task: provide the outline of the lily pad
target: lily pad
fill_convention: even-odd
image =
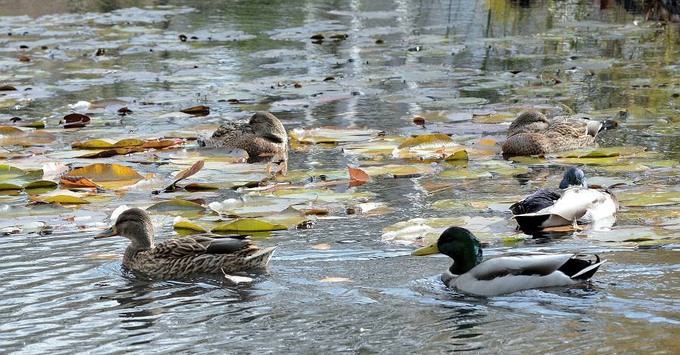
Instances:
[[[280,224],[276,224],[253,218],[242,218],[228,223],[219,225],[210,231],[214,233],[237,232],[260,232],[267,231],[284,230],[288,228]]]
[[[79,168],[73,170],[64,175],[68,177],[85,177],[102,186],[108,188],[116,188],[134,184],[145,178],[131,168],[117,164],[104,164],[98,163]]]

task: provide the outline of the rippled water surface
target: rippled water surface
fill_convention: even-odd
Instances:
[[[36,205],[26,192],[0,195],[1,228],[26,227],[0,236],[0,350],[4,353],[140,352],[285,353],[439,353],[455,351],[525,353],[677,353],[680,343],[680,259],[677,254],[680,225],[679,142],[680,68],[677,63],[680,33],[676,24],[653,23],[613,2],[543,1],[274,1],[263,4],[247,1],[0,1],[0,83],[17,87],[0,95],[0,119],[4,126],[13,116],[44,121],[55,140],[48,145],[35,144],[3,151],[3,164],[37,169],[52,160],[85,165],[71,153],[71,143],[83,139],[174,136],[212,130],[222,120],[265,109],[275,113],[288,129],[334,126],[373,129],[400,136],[440,130],[466,145],[502,141],[508,122],[483,122],[488,113],[514,114],[531,105],[552,113],[575,112],[622,119],[619,129],[603,134],[600,144],[606,147],[638,147],[646,153],[613,161],[575,161],[505,162],[493,147],[490,154],[473,155],[464,167],[347,153],[344,145],[293,145],[288,174],[300,184],[344,169],[346,164],[367,167],[389,163],[435,168],[433,173],[379,175],[356,191],[373,193],[372,200],[388,206],[382,212],[347,214],[345,206],[315,220],[312,229],[289,229],[254,238],[259,245],[279,245],[266,275],[255,275],[254,283],[234,285],[218,277],[176,281],[143,281],[120,267],[126,241],[120,239],[92,240],[119,204],[145,207],[169,197],[150,193],[156,186],[91,197],[91,205],[58,207]],[[528,291],[488,298],[464,296],[444,288],[437,275],[451,263],[447,257],[410,257],[411,243],[384,240],[385,227],[415,218],[461,217],[484,235],[488,256],[508,250],[596,252],[608,260],[588,286]],[[622,182],[620,219],[611,231],[578,233],[556,239],[518,239],[507,208],[508,202],[556,182],[566,164],[577,164],[602,184]],[[181,150],[100,159],[104,162],[126,162],[140,171],[172,180],[163,166],[197,151],[191,140]],[[83,129],[65,130],[57,122],[70,111],[67,105],[80,101],[109,101],[92,112],[93,122]],[[169,195],[207,203],[246,194],[229,188],[207,193]],[[175,235],[172,216],[154,213],[160,241]],[[210,105],[211,115],[196,118],[177,113],[181,107]],[[37,221],[53,226],[51,233],[35,233],[27,225]],[[426,116],[426,129],[413,125],[413,116]],[[120,118],[115,111],[125,104],[134,114]],[[323,43],[312,43],[315,33],[328,37]],[[348,34],[345,40],[329,40],[333,34]],[[30,63],[17,60],[21,53],[30,57]]]

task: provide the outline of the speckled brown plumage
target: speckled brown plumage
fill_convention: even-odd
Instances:
[[[602,126],[602,122],[583,119],[575,119],[564,116],[556,117],[550,121],[541,113],[536,110],[528,110],[521,113],[509,127],[508,136],[502,147],[503,157],[535,155],[542,155],[562,151],[576,149],[594,144],[596,136]]]
[[[251,163],[271,161],[286,164],[288,157],[288,138],[285,128],[277,117],[269,112],[262,111],[254,113],[248,123],[236,122],[223,123],[212,135],[209,139],[199,141],[199,145],[217,148],[236,148],[245,150],[248,154],[248,162]]]
[[[125,211],[118,217],[114,226],[99,234],[96,239],[119,235],[130,239],[130,244],[124,253],[123,266],[149,277],[159,279],[166,279],[183,278],[193,274],[208,273],[219,274],[266,268],[275,248],[261,248],[251,243],[248,239],[236,237],[216,238],[201,235],[172,238],[164,242],[154,246],[153,241],[153,229],[152,222],[144,210],[134,208]]]

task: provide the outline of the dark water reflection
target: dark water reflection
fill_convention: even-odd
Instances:
[[[564,104],[578,112],[598,110],[610,116],[630,106],[656,107],[661,112],[647,120],[633,116],[614,134],[604,134],[603,145],[641,145],[671,160],[680,157],[675,92],[679,86],[677,64],[677,28],[635,29],[632,15],[616,4],[572,1],[300,1],[257,3],[248,1],[0,1],[0,35],[1,52],[0,79],[20,86],[31,99],[0,107],[3,120],[15,115],[58,121],[69,102],[116,98],[130,99],[144,115],[121,118],[110,112],[101,115],[91,131],[60,132],[59,143],[66,147],[76,140],[105,136],[104,126],[141,135],[188,130],[254,109],[271,109],[291,128],[329,125],[366,127],[403,135],[415,129],[407,118],[424,111],[485,108],[501,110],[526,105],[554,108]],[[78,231],[73,223],[48,235],[22,234],[0,236],[0,350],[4,353],[119,353],[123,352],[268,353],[443,353],[455,351],[523,353],[626,352],[674,353],[680,338],[680,271],[675,244],[649,250],[632,249],[632,245],[595,245],[578,238],[533,239],[521,244],[522,248],[560,251],[590,248],[610,260],[588,287],[528,291],[501,297],[477,298],[457,294],[443,287],[436,274],[449,265],[446,257],[410,258],[412,248],[380,242],[383,227],[415,217],[448,217],[462,213],[429,208],[438,199],[494,199],[510,190],[535,188],[530,182],[559,174],[560,166],[545,166],[529,174],[460,181],[455,188],[433,196],[419,186],[431,178],[377,179],[368,187],[395,211],[387,215],[318,220],[312,229],[277,232],[259,243],[279,246],[268,274],[257,276],[253,284],[236,286],[219,279],[156,282],[139,279],[121,269],[119,258],[125,245],[120,240],[92,241],[93,232]],[[361,160],[343,155],[340,148],[292,152],[290,166],[323,173]],[[504,126],[462,123],[442,127],[464,137],[503,137]],[[205,102],[213,112],[202,121],[161,115],[165,112]],[[46,52],[31,52],[34,67],[18,67],[14,60],[18,43],[28,43],[32,50],[47,45]],[[309,34],[349,32],[348,42],[310,43]],[[542,74],[562,77],[567,90],[547,92]],[[294,79],[306,83],[300,91],[271,87]],[[200,38],[184,46],[176,38],[183,33]],[[644,180],[638,172],[612,173],[636,181]],[[2,195],[1,206],[28,204]],[[156,5],[162,15],[129,8]],[[106,47],[111,57],[93,58],[97,47]],[[663,183],[678,185],[673,166]],[[48,37],[37,34],[57,26],[63,31]],[[487,217],[500,214],[487,210],[465,212]],[[335,77],[337,85],[316,86],[329,76]],[[148,194],[132,193],[122,199],[150,198]],[[225,99],[242,99],[247,105],[230,105]],[[330,244],[330,251],[311,248],[318,243]],[[636,61],[632,69],[619,61],[623,58]],[[161,240],[172,234],[167,225],[161,232]]]

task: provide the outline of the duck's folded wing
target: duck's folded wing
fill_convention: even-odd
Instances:
[[[510,206],[510,209],[514,215],[517,215],[535,212],[551,206],[561,197],[562,193],[558,190],[541,188],[521,201],[517,202]]]
[[[542,276],[548,275],[557,270],[572,257],[572,254],[547,254],[534,253],[530,254],[506,256],[491,258],[476,266],[467,273],[479,280],[487,281],[502,277],[511,275],[516,276],[522,275],[527,276],[535,275]]]
[[[157,245],[154,249],[154,253],[159,256],[177,258],[192,256],[196,256],[202,254],[227,254],[235,252],[250,245],[250,240],[238,237],[216,238],[198,235],[195,236],[189,236],[173,238]]]

